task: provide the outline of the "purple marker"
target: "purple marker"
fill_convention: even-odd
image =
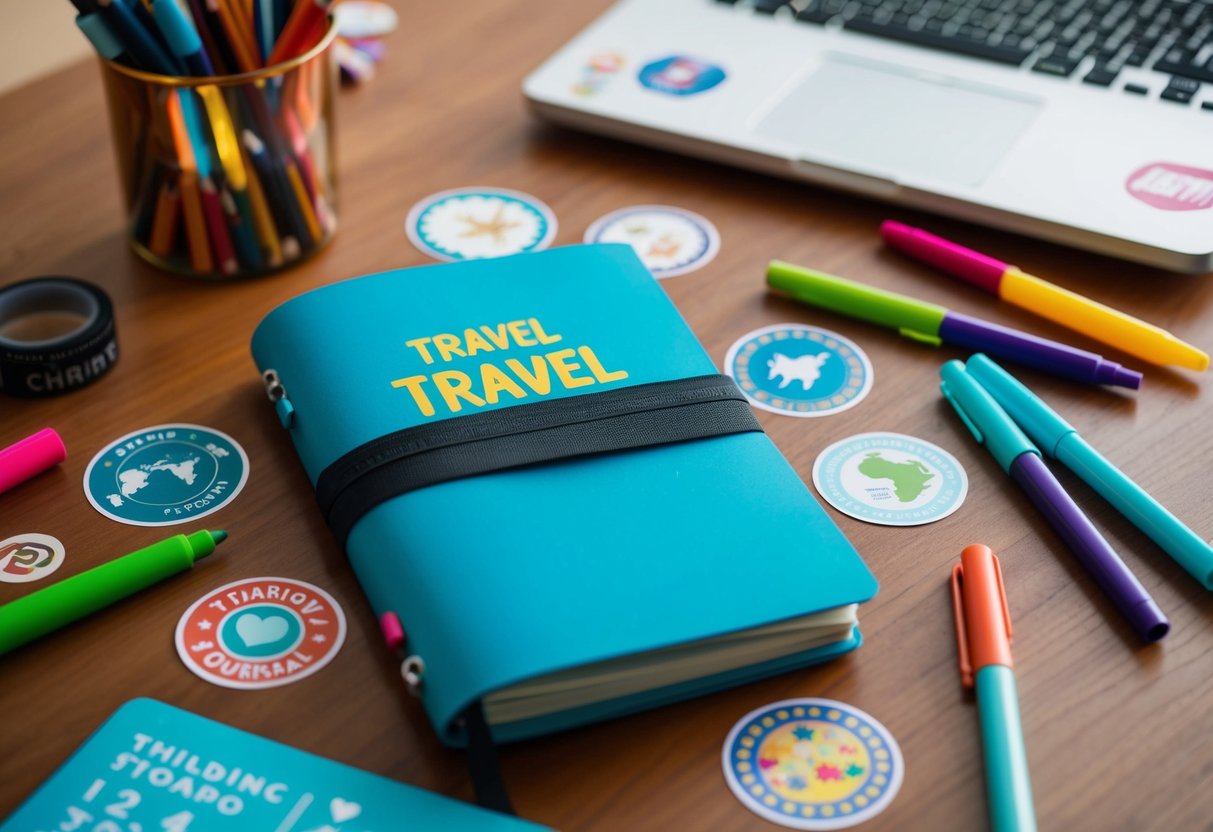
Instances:
[[[1169,621],[1146,590],[1063,488],[1042,461],[1040,452],[980,383],[966,372],[960,361],[948,361],[941,369],[941,390],[980,444],[984,444],[1002,468],[1022,487],[1029,497],[1144,641],[1155,642],[1169,631]]]
[[[958,313],[940,306],[831,275],[773,260],[768,266],[767,281],[770,287],[799,301],[898,330],[903,336],[928,344],[948,343],[1022,364],[1057,376],[1090,384],[1107,384],[1138,389],[1143,375],[1093,353]]]

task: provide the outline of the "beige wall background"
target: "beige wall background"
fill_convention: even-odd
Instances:
[[[75,9],[68,0],[0,0],[0,93],[57,70],[90,54],[91,46],[74,25]]]

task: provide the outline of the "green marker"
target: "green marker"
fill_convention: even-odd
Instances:
[[[228,536],[226,531],[204,531],[187,535],[179,534],[59,582],[0,607],[0,656],[16,648],[193,566],[196,560],[206,557]]]

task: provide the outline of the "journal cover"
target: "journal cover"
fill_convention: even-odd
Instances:
[[[570,459],[447,481],[389,499],[361,517],[346,539],[346,552],[375,613],[396,612],[408,634],[408,651],[425,661],[420,696],[440,736],[449,743],[462,742],[458,715],[482,698],[495,740],[512,740],[681,699],[833,657],[860,644],[852,607],[877,591],[873,575],[764,433],[745,433]],[[259,369],[275,373],[279,410],[313,485],[328,466],[359,446],[403,429],[537,402],[717,373],[712,363],[659,285],[627,245],[592,245],[385,272],[329,285],[292,299],[269,313],[252,336],[252,352]]]
[[[486,810],[353,768],[231,727],[151,699],[141,698],[125,703],[0,826],[1,831],[64,830],[111,830],[115,832],[217,832],[221,830],[259,830],[263,832],[362,832],[397,829],[442,830],[449,832],[542,832],[545,827]]]

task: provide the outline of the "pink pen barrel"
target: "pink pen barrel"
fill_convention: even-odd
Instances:
[[[880,233],[886,243],[911,257],[998,296],[1001,281],[1009,265],[1001,261],[919,229],[891,220],[886,220],[881,224]]]
[[[4,493],[25,481],[63,462],[66,458],[66,447],[56,431],[50,428],[45,428],[0,451],[0,493]]]

